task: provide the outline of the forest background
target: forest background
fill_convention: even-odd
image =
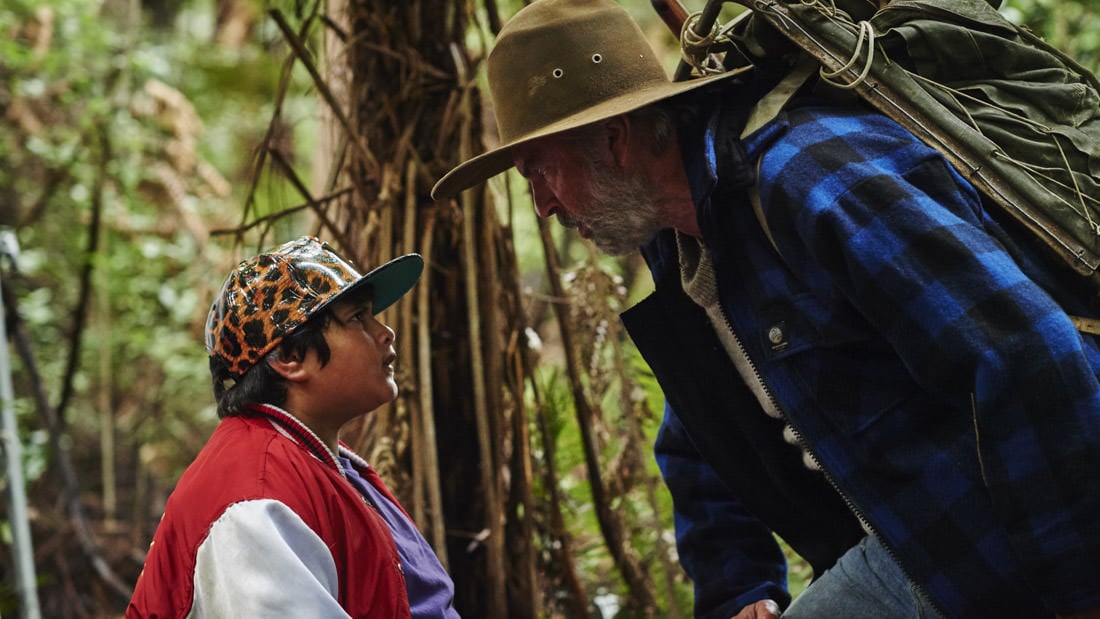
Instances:
[[[298,0],[2,0],[0,9],[0,279],[7,345],[0,370],[10,374],[14,398],[4,403],[17,419],[19,444],[36,587],[21,589],[16,568],[20,511],[13,512],[11,471],[5,471],[0,520],[0,616],[27,616],[30,594],[46,617],[113,617],[122,615],[168,492],[217,424],[203,346],[205,312],[224,275],[243,257],[302,234],[320,234],[354,256],[365,268],[411,250],[424,254],[430,267],[416,290],[383,316],[398,332],[400,399],[347,432],[345,439],[380,469],[455,575],[458,609],[469,617],[689,617],[692,587],[675,560],[671,506],[650,452],[664,404],[653,379],[622,332],[616,315],[652,287],[638,258],[602,258],[571,232],[535,221],[524,183],[510,172],[453,202],[433,203],[427,195],[433,182],[452,165],[494,144],[492,112],[482,91],[482,61],[500,24],[523,4],[517,0]],[[1006,0],[1000,10],[1095,71],[1100,67],[1100,0]],[[623,1],[663,53],[670,74],[677,60],[676,41],[644,0]],[[791,587],[799,591],[809,574],[792,554]]]

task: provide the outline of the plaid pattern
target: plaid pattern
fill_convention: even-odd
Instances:
[[[1034,260],[1026,237],[1007,230],[984,211],[976,191],[931,150],[884,116],[839,108],[802,107],[786,113],[745,141],[751,161],[762,155],[759,189],[778,255],[744,200],[713,188],[713,135],[708,134],[701,161],[687,161],[699,205],[699,220],[718,273],[720,293],[727,317],[784,413],[831,480],[893,552],[902,565],[949,617],[1034,617],[1100,605],[1100,383],[1100,352],[1092,338],[1081,338],[1063,312],[1086,313],[1082,301],[1065,292],[1068,280]],[[688,548],[731,503],[698,491],[694,506],[674,487],[682,562],[695,579],[724,578],[753,561]],[[688,444],[671,412],[657,447],[668,485],[705,487],[714,473],[698,461],[677,456],[678,445]]]

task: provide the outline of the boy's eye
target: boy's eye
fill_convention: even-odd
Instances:
[[[363,308],[345,316],[345,318],[335,318],[339,323],[345,326],[351,325],[353,323],[358,323],[361,327],[366,328],[368,325],[368,318],[371,314],[368,308]]]

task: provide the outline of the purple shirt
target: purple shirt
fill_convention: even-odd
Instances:
[[[413,523],[398,506],[392,503],[372,485],[361,477],[347,458],[340,456],[338,460],[347,478],[359,492],[363,494],[378,511],[390,530],[397,547],[404,575],[412,618],[429,619],[459,619],[460,615],[453,607],[454,588],[452,579],[440,563],[436,554]]]

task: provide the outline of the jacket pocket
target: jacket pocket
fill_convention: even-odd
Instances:
[[[800,294],[783,303],[773,303],[760,308],[761,324],[757,337],[764,352],[765,362],[779,377],[779,384],[786,383],[800,392],[792,401],[800,403],[789,413],[797,419],[804,412],[819,411],[826,422],[842,434],[853,435],[864,431],[884,414],[899,408],[916,394],[917,386],[894,351],[885,340],[877,336],[861,316],[842,300],[827,299],[811,294]]]

